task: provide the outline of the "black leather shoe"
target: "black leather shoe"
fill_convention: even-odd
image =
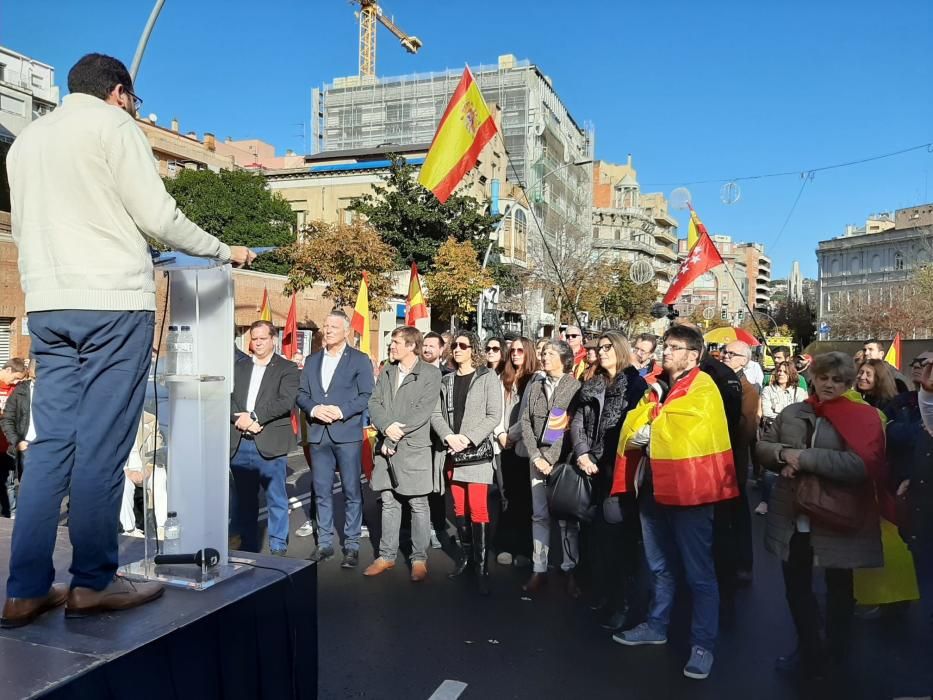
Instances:
[[[353,569],[357,567],[359,562],[359,553],[356,549],[345,552],[341,566],[342,569]]]
[[[326,546],[324,547],[319,547],[309,556],[309,560],[319,563],[322,563],[331,559],[335,556],[335,550],[331,547]]]
[[[611,615],[601,625],[602,628],[611,632],[618,632],[624,629],[628,617],[627,612],[616,612]]]

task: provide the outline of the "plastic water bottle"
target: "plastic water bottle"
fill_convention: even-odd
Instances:
[[[177,360],[177,374],[182,375],[195,375],[194,342],[193,334],[189,325],[181,325],[177,336],[176,347],[175,345]]]
[[[181,553],[180,549],[181,543],[181,526],[177,516],[177,512],[169,511],[163,529],[164,534],[163,541],[163,554],[177,554]]]
[[[164,372],[169,375],[174,375],[178,373],[178,360],[176,348],[179,342],[179,329],[177,325],[169,325],[169,330],[167,340],[167,351],[166,362]]]

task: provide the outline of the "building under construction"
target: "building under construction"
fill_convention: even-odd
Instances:
[[[522,187],[533,210],[528,241],[530,264],[540,259],[540,234],[553,243],[558,234],[584,238],[591,235],[593,129],[578,124],[539,67],[508,55],[500,57],[496,66],[472,66],[473,75],[487,102],[501,109],[501,130],[508,157],[505,173],[497,173],[489,185],[491,195],[503,180]],[[462,69],[377,79],[355,77],[339,78],[312,93],[312,118],[315,152],[414,144],[430,142],[462,74]],[[497,139],[492,147],[502,149],[503,143]],[[538,233],[535,220],[541,225]]]

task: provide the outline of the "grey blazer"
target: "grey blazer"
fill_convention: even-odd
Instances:
[[[442,489],[433,463],[430,419],[440,390],[441,374],[437,368],[419,359],[396,390],[399,372],[397,363],[387,364],[380,375],[369,402],[370,423],[379,431],[371,486],[375,491],[392,490],[402,495],[421,496]],[[405,425],[403,438],[397,443],[385,436],[385,428],[397,421]],[[392,488],[388,470],[390,462],[399,482],[396,488]],[[383,444],[396,452],[387,458],[381,454]]]
[[[484,439],[489,438],[501,421],[503,407],[502,402],[501,385],[497,375],[485,367],[479,367],[474,373],[469,386],[463,420],[459,433],[467,437],[473,445],[479,445]],[[435,469],[442,473],[447,460],[447,450],[442,448],[445,438],[456,432],[452,429],[453,415],[448,409],[448,397],[453,390],[455,372],[446,375],[442,380],[440,393],[431,420],[431,427],[440,444],[435,455]],[[492,484],[494,474],[493,461],[455,467],[453,471],[453,480],[458,482]]]
[[[569,448],[569,431],[565,432],[563,437],[551,445],[547,446],[542,445],[541,441],[551,408],[555,406],[565,409],[569,408],[580,387],[579,381],[570,373],[565,373],[558,381],[550,401],[547,397],[544,389],[545,377],[534,377],[526,387],[528,398],[527,406],[521,415],[523,442],[532,464],[538,457],[542,457],[552,466],[558,463],[565,451],[565,445]]]

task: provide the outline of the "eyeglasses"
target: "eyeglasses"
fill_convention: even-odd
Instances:
[[[653,351],[642,348],[635,347],[633,350],[634,353],[640,355],[646,355],[651,353]]]
[[[134,93],[124,87],[124,91],[133,99],[135,109],[138,111],[143,103],[143,100]]]
[[[672,353],[679,351],[685,350],[688,348],[685,346],[673,345],[665,344],[662,349],[662,351],[668,351]]]
[[[521,348],[513,348],[510,350],[510,354],[514,354],[523,355],[525,351]]]
[[[485,347],[485,353],[496,352],[501,352],[501,347],[497,346],[489,346]]]
[[[467,350],[471,349],[472,346],[468,344],[460,342],[455,342],[454,344],[453,342],[453,347],[458,349],[461,350]]]
[[[740,353],[737,353],[732,351],[724,351],[719,354],[723,358],[728,358],[744,356]]]
[[[613,347],[611,343],[607,343],[605,344],[601,344],[596,348],[600,352],[607,353],[611,350],[613,350]]]
[[[566,338],[570,339],[573,338],[580,338],[581,336],[581,334],[566,334]]]

